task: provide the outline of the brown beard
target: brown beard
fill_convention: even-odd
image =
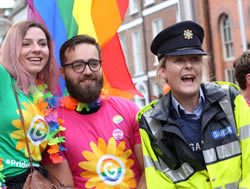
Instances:
[[[70,95],[71,96],[80,102],[85,103],[91,103],[98,99],[101,93],[101,92],[103,85],[103,77],[102,77],[98,80],[94,80],[96,81],[96,85],[94,86],[89,86],[83,87],[73,82],[69,79],[66,77],[65,76],[65,81],[68,92]]]

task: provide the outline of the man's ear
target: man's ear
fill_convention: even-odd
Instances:
[[[65,79],[65,71],[63,67],[61,67],[60,70],[61,76],[62,74],[63,79]]]

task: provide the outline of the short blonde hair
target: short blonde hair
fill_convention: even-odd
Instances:
[[[156,77],[158,82],[160,82],[161,78],[160,73],[159,75],[159,70],[160,68],[164,68],[166,61],[166,57],[161,58],[159,61],[158,59],[159,62],[157,66],[157,76]]]

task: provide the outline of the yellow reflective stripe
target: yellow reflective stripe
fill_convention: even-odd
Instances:
[[[216,153],[214,148],[210,148],[212,149],[204,150],[203,151],[203,155],[205,163],[208,164],[212,162],[215,162],[217,160]]]
[[[250,125],[247,125],[240,128],[240,140],[243,140],[250,137]]]
[[[194,172],[193,168],[187,163],[183,163],[180,168],[176,170],[172,170],[167,167],[163,162],[159,163],[159,161],[153,161],[151,157],[149,156],[144,156],[144,164],[145,168],[150,167],[154,167],[158,170],[162,172],[175,183],[178,182],[185,180],[191,176]]]
[[[241,153],[240,145],[238,141],[236,141],[223,145],[216,147],[217,152],[219,159],[222,159],[237,155]]]
[[[217,161],[217,159],[216,152],[217,154],[219,159],[223,159],[240,154],[241,152],[240,145],[238,141],[235,141],[230,143],[216,147],[216,150],[213,148],[207,150],[203,150],[203,154],[205,163],[208,164]]]

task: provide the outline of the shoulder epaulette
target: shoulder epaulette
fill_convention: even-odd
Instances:
[[[145,106],[138,112],[136,116],[136,120],[139,121],[144,113],[150,110],[157,104],[158,100],[153,100],[153,101],[149,103],[149,104]]]

